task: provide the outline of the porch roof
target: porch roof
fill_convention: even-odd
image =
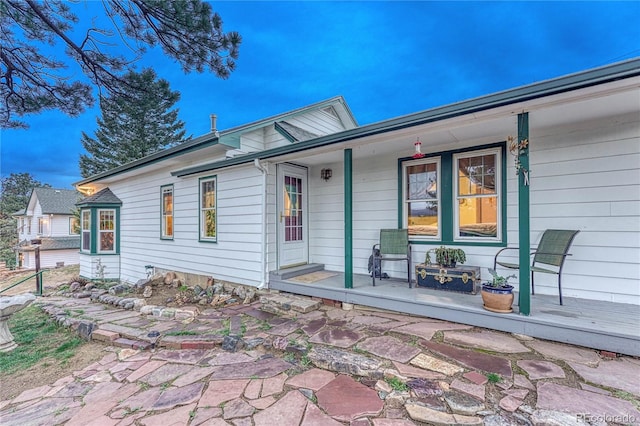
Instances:
[[[542,98],[587,88],[628,78],[640,76],[640,58],[626,61],[512,89],[411,114],[300,142],[289,145],[252,153],[171,172],[172,176],[182,177],[252,162],[256,160],[273,158],[345,142],[454,118]]]

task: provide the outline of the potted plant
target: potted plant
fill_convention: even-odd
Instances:
[[[432,249],[427,251],[425,261],[426,264],[431,264],[430,252],[434,251],[435,255],[435,260],[438,265],[442,267],[455,268],[457,263],[462,264],[466,261],[466,255],[464,250],[455,248],[449,248],[442,246],[441,247]]]
[[[516,275],[502,276],[497,273],[494,269],[489,268],[488,270],[492,277],[491,281],[483,283],[481,293],[483,301],[483,307],[489,311],[501,313],[508,313],[512,312],[512,305],[514,297],[513,292],[513,286],[509,284],[509,279],[516,278]]]

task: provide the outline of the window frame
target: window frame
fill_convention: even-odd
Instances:
[[[461,242],[477,242],[481,241],[494,242],[502,242],[502,224],[503,218],[501,213],[502,199],[502,166],[502,151],[497,147],[478,150],[474,150],[452,153],[452,160],[453,200],[452,206],[453,210],[453,240]],[[460,217],[459,200],[463,198],[487,198],[490,197],[496,197],[496,237],[464,236],[460,236]],[[485,155],[495,155],[495,170],[494,175],[495,187],[495,194],[487,195],[469,195],[461,196],[459,193],[459,176],[458,159],[463,158],[479,157]]]
[[[73,216],[72,216],[68,218],[69,220],[69,234],[70,236],[75,235],[80,235],[82,231],[80,228],[80,224],[78,225],[79,229],[79,231],[78,233],[74,233],[73,230],[73,225],[74,221],[78,221],[80,222],[77,217]]]
[[[438,176],[439,210],[439,230],[440,238],[411,235],[408,236],[412,244],[443,245],[456,245],[502,247],[506,246],[507,199],[506,158],[506,141],[461,149],[429,153],[422,158],[417,160],[412,157],[398,158],[398,225],[401,229],[407,227],[408,214],[405,201],[406,179],[405,164],[418,164],[432,160],[436,157],[440,157],[440,176]],[[496,225],[498,237],[469,237],[455,238],[458,220],[456,215],[454,203],[457,193],[457,178],[454,174],[457,170],[457,166],[453,164],[455,154],[462,154],[472,157],[475,153],[494,150],[499,151],[498,162],[496,168],[499,175],[496,179],[497,193],[499,198],[497,212],[498,216]]]
[[[83,252],[91,252],[91,230],[92,226],[91,219],[91,211],[92,210],[88,209],[81,210],[80,229],[81,240],[80,245],[80,250]],[[85,241],[84,236],[85,232],[89,235],[88,242],[88,247],[85,247],[84,244]],[[87,216],[86,221],[88,228],[85,228],[85,215]]]
[[[38,230],[37,235],[41,236],[45,234],[44,230],[44,226],[45,222],[44,219],[46,219],[42,216],[39,216],[38,218],[38,222],[37,227],[38,225]]]
[[[198,206],[199,228],[198,234],[200,243],[201,242],[217,243],[218,231],[217,194],[218,196],[217,175],[203,177],[198,180],[199,189],[198,194]],[[205,236],[205,224],[203,202],[203,183],[214,182],[214,208],[207,208],[207,211],[213,210],[215,217],[214,230],[215,236],[211,237]]]
[[[402,228],[409,229],[408,218],[408,206],[411,201],[406,193],[408,186],[407,177],[407,169],[412,166],[426,164],[436,164],[437,188],[437,195],[436,200],[438,205],[437,224],[438,224],[436,236],[420,235],[411,235],[408,237],[412,240],[421,241],[440,241],[442,238],[442,194],[440,182],[441,174],[441,156],[431,156],[425,158],[409,160],[402,163],[402,189],[401,196],[403,212],[402,215]]]
[[[164,185],[160,187],[160,240],[173,240],[175,231],[174,225],[175,213],[175,196],[173,183],[169,185]],[[171,203],[172,209],[170,215],[166,214],[165,209],[165,201],[164,197],[166,192],[170,192],[171,196]],[[170,216],[171,218],[171,234],[166,233],[166,219]]]
[[[117,253],[117,209],[113,208],[97,208],[96,227],[96,233],[97,237],[96,242],[96,253],[105,254],[113,254]],[[103,250],[101,247],[102,235],[107,233],[113,233],[113,249],[109,250]],[[102,221],[101,214],[104,212],[111,212],[113,215],[112,219],[113,223],[113,229],[102,229]]]

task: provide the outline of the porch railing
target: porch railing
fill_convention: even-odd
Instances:
[[[46,270],[41,270],[28,276],[17,282],[4,289],[0,290],[0,294],[16,286],[25,282],[32,278],[36,277],[36,295],[42,296],[43,283],[43,279],[42,275]]]

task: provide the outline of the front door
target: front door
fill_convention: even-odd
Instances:
[[[280,164],[277,171],[278,217],[278,259],[279,269],[308,263],[308,245],[307,182],[307,169],[301,167],[285,164]]]

